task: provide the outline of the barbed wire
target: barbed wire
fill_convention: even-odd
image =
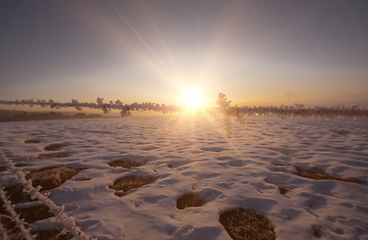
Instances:
[[[211,108],[211,113],[227,115],[232,117],[236,117],[238,122],[242,123],[240,116],[274,116],[283,118],[288,117],[300,117],[305,118],[316,117],[337,118],[341,119],[352,118],[356,119],[360,117],[368,117],[368,111],[367,107],[349,106],[341,106],[331,107],[317,106],[313,108],[300,104],[295,104],[292,106],[239,106],[230,106],[231,101],[226,98],[225,94],[219,92],[217,103],[218,108]],[[5,100],[0,100],[0,104],[7,105],[21,105],[48,107],[52,109],[68,108],[73,107],[80,111],[84,108],[102,110],[105,114],[113,110],[119,110],[122,116],[131,116],[131,111],[155,111],[165,113],[191,111],[184,106],[177,106],[173,104],[168,105],[148,102],[140,103],[136,102],[131,104],[125,104],[119,100],[108,102],[110,103],[105,103],[103,98],[97,97],[96,103],[80,102],[73,98],[71,102],[62,103],[51,100],[48,101],[39,99],[35,101],[34,99],[9,101]],[[204,107],[205,111],[209,109]]]
[[[15,212],[14,207],[15,206],[11,203],[6,195],[4,190],[2,186],[0,188],[0,197],[4,203],[4,207],[11,216],[11,220],[16,223],[16,227],[20,230],[20,234],[24,236],[26,240],[34,240],[34,238],[30,233],[29,228],[28,230],[25,226],[25,223],[23,219],[21,219],[19,214]],[[7,234],[5,229],[1,226],[3,235],[5,239],[8,238]]]
[[[115,102],[111,101],[108,103],[103,103],[104,99],[100,97],[96,99],[96,103],[80,102],[73,98],[71,102],[63,103],[56,102],[53,100],[48,101],[39,99],[35,101],[34,99],[26,100],[20,100],[12,101],[0,100],[0,104],[7,105],[23,105],[21,106],[27,105],[31,107],[35,106],[48,107],[52,109],[68,108],[73,107],[80,111],[84,108],[94,109],[101,110],[106,114],[112,110],[120,110],[121,116],[130,116],[132,111],[155,111],[164,113],[177,112],[182,111],[184,107],[177,106],[172,104],[168,105],[148,102],[142,103],[123,104],[120,100],[116,100]]]

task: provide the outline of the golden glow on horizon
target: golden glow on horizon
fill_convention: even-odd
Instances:
[[[184,100],[185,103],[188,108],[198,108],[202,106],[202,98],[199,92],[194,91],[190,91],[185,93]]]

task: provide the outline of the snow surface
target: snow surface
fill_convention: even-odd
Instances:
[[[319,167],[328,173],[342,177],[356,177],[368,182],[368,119],[339,120],[261,117],[247,118],[248,125],[233,125],[233,140],[225,139],[221,118],[191,117],[173,117],[169,118],[138,118],[59,120],[0,123],[0,147],[9,159],[16,163],[25,163],[24,172],[51,166],[67,166],[89,168],[82,171],[59,187],[50,191],[50,199],[59,205],[65,205],[65,214],[75,217],[76,222],[90,238],[96,237],[101,240],[115,239],[144,240],[186,239],[191,240],[231,240],[219,221],[219,214],[236,207],[243,207],[261,212],[272,222],[278,239],[314,239],[312,224],[321,224],[321,239],[368,239],[368,185],[329,180],[317,180],[296,176],[295,165],[304,168]],[[118,197],[110,187],[119,177],[130,176],[153,176],[158,178],[156,182],[128,192],[126,196]],[[207,203],[201,207],[180,210],[176,208],[176,199],[192,191],[200,195]],[[67,146],[56,152],[66,152],[70,154],[68,158],[35,160],[38,154],[47,153],[43,147],[60,142]],[[134,167],[127,171],[120,167],[109,167],[108,162],[125,157],[136,162],[147,163],[139,167]],[[57,226],[55,219],[51,218],[33,224],[33,228],[45,229]],[[0,172],[1,184],[13,179],[10,171]],[[277,186],[289,189],[288,193],[281,195]],[[41,143],[25,144],[24,140],[37,139]]]

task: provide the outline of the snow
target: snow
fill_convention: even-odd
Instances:
[[[295,167],[309,168],[317,167],[340,177],[355,177],[368,182],[368,120],[307,119],[303,120],[299,118],[249,117],[246,125],[232,125],[233,139],[226,139],[221,117],[186,117],[59,120],[0,123],[0,148],[11,161],[28,165],[23,168],[24,173],[45,167],[60,166],[87,168],[57,188],[50,191],[50,199],[58,205],[65,205],[65,213],[75,218],[76,224],[82,228],[88,237],[104,240],[120,239],[135,240],[146,239],[231,240],[229,236],[219,221],[220,214],[237,206],[261,212],[272,222],[278,239],[314,239],[312,225],[321,224],[321,239],[368,239],[368,185],[331,180],[315,180],[298,176]],[[156,182],[128,192],[127,196],[117,197],[109,187],[118,179],[125,176],[152,176],[157,178]],[[204,206],[181,210],[176,208],[176,199],[189,192],[195,192],[207,202]],[[46,159],[34,160],[38,154],[48,153],[43,148],[48,145],[59,143],[67,146],[56,151],[70,153],[67,158]],[[112,167],[107,164],[123,157],[143,165],[126,170],[120,167]],[[53,217],[33,224],[34,228],[43,229],[57,225]],[[10,171],[0,172],[1,184],[13,179]],[[278,186],[290,189],[284,196],[280,194]],[[24,140],[37,139],[40,143],[25,144]]]

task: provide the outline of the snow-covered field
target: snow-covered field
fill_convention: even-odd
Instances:
[[[25,163],[24,173],[41,168],[55,166],[66,166],[86,168],[56,189],[51,190],[50,199],[59,205],[65,205],[66,214],[74,217],[76,222],[90,238],[106,239],[149,240],[181,239],[196,240],[230,240],[229,235],[219,221],[219,215],[227,210],[240,207],[260,212],[269,219],[274,227],[277,239],[314,239],[312,225],[320,224],[320,239],[368,239],[368,185],[332,180],[316,180],[295,175],[297,166],[306,169],[317,167],[342,178],[354,177],[368,182],[368,119],[349,120],[339,120],[261,117],[249,117],[246,125],[233,125],[233,139],[225,139],[222,118],[188,117],[99,119],[77,120],[61,120],[0,123],[0,148],[13,163]],[[131,190],[124,197],[118,197],[110,187],[119,177],[132,176],[152,176],[157,178],[156,182]],[[207,202],[203,206],[187,208],[180,210],[176,208],[176,200],[185,194],[195,192]],[[70,154],[67,158],[35,159],[39,154],[46,153],[44,147],[58,142],[67,146],[56,151]],[[143,165],[126,170],[120,167],[112,167],[107,164],[122,157]],[[33,223],[33,228],[45,229],[57,226],[54,217]],[[2,184],[13,178],[9,170],[0,173]],[[25,144],[25,140],[37,139],[40,143]],[[287,194],[280,194],[279,187],[288,189]]]

